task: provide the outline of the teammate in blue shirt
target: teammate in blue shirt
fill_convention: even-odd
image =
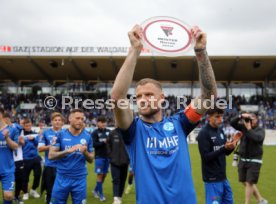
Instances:
[[[153,79],[143,79],[136,84],[136,96],[140,117],[134,118],[130,106],[126,106],[123,100],[127,100],[127,93],[132,81],[136,63],[142,48],[141,42],[143,31],[141,27],[137,25],[128,33],[131,45],[128,55],[117,76],[112,90],[111,97],[115,105],[114,113],[117,125],[122,129],[125,130],[127,135],[124,139],[128,149],[133,166],[135,175],[136,191],[136,204],[143,204],[147,203],[154,204],[166,204],[171,203],[180,204],[184,203],[191,204],[197,203],[196,196],[192,179],[191,168],[187,140],[187,136],[196,125],[208,108],[205,103],[207,99],[216,98],[216,84],[214,74],[206,50],[206,35],[197,27],[191,28],[191,34],[195,40],[195,51],[196,57],[199,67],[199,80],[201,87],[201,95],[194,100],[190,106],[171,117],[166,118],[162,116],[162,109],[160,106],[165,99],[160,82]]]
[[[95,197],[100,199],[100,201],[105,201],[106,199],[104,196],[103,192],[103,188],[102,186],[104,182],[106,175],[108,172],[110,161],[109,154],[108,156],[107,141],[108,137],[111,131],[110,130],[106,128],[106,118],[102,116],[97,118],[97,129],[95,129],[92,133],[93,145],[95,152],[95,173],[97,174],[97,178],[96,185],[93,192],[94,196]]]
[[[32,131],[32,122],[30,119],[26,118],[24,120],[23,130],[25,139],[25,143],[23,147],[23,156],[24,162],[25,176],[25,180],[23,186],[24,195],[23,196],[23,200],[28,200],[29,198],[28,188],[29,178],[32,170],[34,176],[32,188],[30,190],[30,195],[34,197],[35,198],[39,198],[40,196],[38,192],[36,190],[39,186],[41,174],[41,158],[38,153],[37,149],[40,137],[39,133]]]
[[[38,147],[39,152],[45,152],[45,159],[44,168],[42,176],[41,192],[43,192],[45,188],[46,190],[46,198],[47,204],[49,204],[51,199],[52,191],[56,175],[56,168],[57,162],[54,160],[49,160],[48,157],[49,151],[51,144],[52,138],[56,136],[58,131],[60,131],[63,125],[64,121],[62,114],[58,112],[54,112],[51,116],[51,121],[52,127],[44,131],[43,132]]]
[[[16,150],[18,146],[17,142],[18,140],[14,130],[6,124],[3,118],[4,111],[1,107],[0,110],[0,159],[1,163],[0,168],[0,181],[2,182],[3,198],[3,204],[12,204],[14,187],[14,179],[15,167],[13,157],[13,150]]]
[[[16,203],[22,203],[20,196],[21,189],[22,191],[23,189],[23,184],[25,177],[24,164],[23,159],[23,155],[22,146],[24,145],[25,141],[23,135],[23,128],[17,123],[16,122],[12,123],[11,120],[11,115],[7,112],[5,112],[3,116],[6,124],[10,126],[15,132],[15,134],[18,139],[18,147],[17,149],[13,151],[13,157],[15,165],[15,191],[14,195]]]
[[[70,125],[68,129],[65,129],[58,132],[56,137],[53,137],[52,142],[52,146],[50,147],[49,156],[48,154],[50,160],[57,159],[57,173],[52,193],[51,202],[53,204],[66,204],[70,192],[74,204],[86,203],[86,189],[87,183],[86,178],[87,174],[86,161],[92,163],[93,159],[92,148],[92,139],[90,135],[84,128],[84,114],[82,110],[78,109],[73,109],[69,115],[69,121]]]

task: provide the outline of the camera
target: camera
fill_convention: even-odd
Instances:
[[[247,117],[243,117],[242,120],[243,118],[245,122],[248,123],[252,121],[252,119]]]

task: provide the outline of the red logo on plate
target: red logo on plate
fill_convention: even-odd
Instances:
[[[11,52],[11,47],[9,46],[0,46],[0,52]]]
[[[163,26],[161,26],[162,29],[168,38],[169,35],[173,35],[172,34],[173,27]]]

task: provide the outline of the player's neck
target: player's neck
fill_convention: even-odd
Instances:
[[[216,125],[209,122],[209,124],[212,128],[217,129],[218,127]]]
[[[3,120],[0,120],[0,130],[4,129],[7,125]]]
[[[160,111],[152,115],[148,116],[143,116],[142,114],[141,118],[144,122],[151,123],[156,123],[162,121],[162,112]]]
[[[62,128],[58,128],[52,127],[52,130],[55,132],[57,132]]]
[[[79,135],[81,133],[82,129],[80,129],[78,130],[72,127],[69,127],[69,130],[72,135]]]

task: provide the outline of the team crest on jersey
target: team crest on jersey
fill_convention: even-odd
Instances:
[[[51,140],[51,145],[57,144],[56,143],[57,137],[55,136],[53,136]]]
[[[81,139],[80,142],[83,146],[84,145],[88,142],[84,139]]]
[[[221,132],[220,135],[221,139],[224,139],[224,136]]]
[[[163,125],[163,129],[166,131],[170,131],[174,130],[174,126],[172,122],[167,122]]]

